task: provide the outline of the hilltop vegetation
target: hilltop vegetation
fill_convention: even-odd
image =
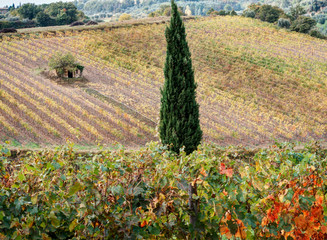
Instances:
[[[0,64],[1,82],[0,112],[1,130],[1,141],[15,140],[23,144],[31,142],[44,145],[65,143],[66,139],[79,144],[93,144],[97,141],[106,144],[112,144],[117,141],[129,147],[140,146],[151,140],[157,140],[156,126],[158,121],[160,98],[159,90],[163,83],[163,66],[165,54],[164,24],[154,26],[146,25],[83,31],[61,31],[51,36],[54,33],[29,35],[31,39],[13,35],[11,40],[1,42],[0,54],[5,57]],[[307,141],[313,139],[326,140],[327,114],[326,106],[327,94],[326,80],[327,62],[327,51],[325,41],[301,34],[289,32],[258,20],[239,17],[226,16],[206,18],[186,22],[187,40],[191,49],[196,81],[198,85],[197,96],[200,107],[200,119],[205,141],[224,145],[235,144],[249,145],[271,143],[274,139]],[[83,73],[88,82],[61,85],[37,73],[43,70],[51,56],[59,50],[72,53],[85,68]]]
[[[70,2],[56,2],[56,3],[37,5],[33,3],[27,3],[17,7],[14,5],[10,7],[10,11],[4,16],[0,17],[0,29],[5,28],[23,28],[39,26],[46,26],[65,25],[73,23],[74,21],[81,20],[85,19],[86,17],[83,12],[77,10],[76,6]]]
[[[145,17],[152,12],[157,11],[161,7],[166,5],[170,5],[170,1],[164,0],[156,1],[158,0],[144,0],[138,1],[130,0],[116,1],[84,0],[77,3],[77,8],[82,11],[89,15],[95,15],[102,17],[107,17],[111,16],[115,14],[128,13],[136,17]],[[224,9],[225,6],[228,6],[238,11],[244,8],[240,5],[249,1],[236,1],[220,2],[209,0],[204,0],[200,1],[178,1],[176,4],[184,10],[187,8],[190,10],[192,15],[206,15],[207,11],[211,8],[218,9],[216,10]]]

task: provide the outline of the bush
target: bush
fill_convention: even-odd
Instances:
[[[0,21],[0,29],[9,28],[16,28],[14,29],[23,28],[29,28],[34,27],[36,26],[36,22],[32,20],[32,21],[29,20],[24,22],[22,21],[11,21],[13,22],[7,21]]]
[[[207,15],[210,15],[214,12],[216,11],[212,8],[210,8],[207,13]]]
[[[290,28],[293,32],[294,31],[302,33],[308,33],[311,29],[313,27],[316,25],[316,21],[310,17],[300,16],[291,24]]]
[[[300,16],[306,13],[305,9],[302,6],[298,5],[296,6],[291,8],[290,10],[290,14],[291,18],[293,21],[297,19]]]
[[[132,19],[132,18],[130,14],[123,13],[125,14],[123,14],[119,17],[119,21],[124,21]]]
[[[51,18],[48,14],[42,11],[40,12],[36,15],[36,20],[39,24],[41,26],[50,26],[55,24],[55,20]]]
[[[76,21],[70,24],[71,27],[76,26],[84,25],[84,22],[80,21]]]
[[[232,16],[237,16],[237,14],[235,10],[232,10],[229,14]]]
[[[244,11],[242,15],[242,16],[250,18],[255,18],[255,11],[248,9]]]
[[[171,14],[171,6],[169,5],[161,5],[159,9],[155,11],[150,13],[148,16],[151,17],[166,16],[170,16]],[[181,16],[185,16],[186,15],[181,8],[178,8],[178,10]],[[210,12],[212,10],[207,11]],[[212,11],[214,11],[213,8]],[[207,14],[210,15],[209,13]]]
[[[317,29],[311,29],[309,32],[309,34],[310,36],[322,39],[323,39],[327,38]]]
[[[268,5],[262,5],[259,10],[257,14],[256,13],[256,18],[258,18],[262,21],[264,21],[272,23],[276,22],[282,14],[284,14],[283,10],[277,7]]]
[[[18,31],[16,29],[12,28],[5,28],[1,30],[0,29],[0,33],[15,33]]]
[[[218,11],[217,15],[221,16],[225,16],[229,14],[224,10],[219,10],[221,11]]]
[[[280,18],[278,21],[278,27],[283,28],[288,28],[286,29],[290,28],[290,26],[291,24],[289,19]]]
[[[63,12],[59,14],[58,14],[56,18],[56,21],[57,25],[66,25],[71,23],[69,16],[64,12]]]
[[[15,22],[20,20],[20,18],[19,17],[11,16],[5,19],[10,22]]]

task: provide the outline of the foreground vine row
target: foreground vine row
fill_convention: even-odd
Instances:
[[[192,236],[198,239],[218,239],[223,236],[229,239],[327,239],[327,201],[326,197],[327,181],[326,177],[327,151],[320,148],[316,143],[307,146],[302,150],[294,150],[294,145],[286,144],[277,144],[265,149],[255,151],[233,148],[222,149],[215,146],[204,145],[197,151],[188,156],[183,153],[179,156],[174,155],[158,144],[152,142],[142,149],[127,153],[121,145],[116,151],[80,155],[72,150],[73,145],[51,151],[31,152],[24,156],[16,159],[10,158],[10,151],[4,147],[0,147],[0,213],[1,239],[27,239],[31,238],[57,239],[188,239]],[[197,185],[197,193],[191,196],[198,204],[198,223],[195,228],[190,225],[188,203],[189,199],[188,190],[189,184]]]

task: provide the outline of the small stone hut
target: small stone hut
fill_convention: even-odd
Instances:
[[[54,70],[56,73],[58,77],[69,78],[77,78],[82,77],[84,66],[83,66],[77,62],[76,61],[73,55],[69,53],[65,54],[58,52],[56,54],[51,57],[48,64],[50,68],[50,70]]]
[[[77,78],[82,77],[82,75],[84,67],[78,64],[75,64],[75,66],[67,66],[67,68],[65,67],[63,71],[63,74],[60,74],[56,68],[56,74],[61,77],[68,78]]]

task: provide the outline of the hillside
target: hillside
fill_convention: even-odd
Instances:
[[[77,8],[83,12],[88,15],[96,15],[101,18],[123,13],[128,13],[136,17],[144,17],[148,16],[148,14],[157,10],[164,5],[170,5],[170,1],[166,0],[122,0],[118,1],[98,0],[81,0],[76,3]],[[186,1],[182,0],[177,2],[178,6],[184,10],[188,7],[192,14],[193,15],[206,15],[209,9],[213,8],[216,10],[222,10],[227,5],[237,11],[244,9],[246,5],[250,4],[252,1],[244,0],[246,1],[232,1],[224,2],[226,1],[198,0],[188,0]]]
[[[34,142],[40,146],[62,144],[68,140],[82,145],[100,143],[109,145],[118,142],[130,147],[140,146],[151,140],[157,140],[155,129],[160,105],[160,88],[164,82],[163,71],[166,44],[164,36],[165,24],[159,24],[81,31],[60,31],[53,36],[42,34],[21,38],[17,36],[9,41],[1,41],[0,48],[1,61],[0,66],[0,142],[10,140],[26,145]],[[308,141],[313,139],[327,141],[327,62],[327,49],[325,40],[316,39],[306,35],[279,30],[269,24],[256,20],[239,17],[216,17],[192,20],[185,23],[198,88],[198,101],[200,105],[201,122],[205,141],[224,145],[235,144],[250,145],[271,143],[275,139]],[[72,84],[59,84],[40,73],[47,65],[48,58],[57,51],[72,52],[85,67],[84,76],[88,81]]]

